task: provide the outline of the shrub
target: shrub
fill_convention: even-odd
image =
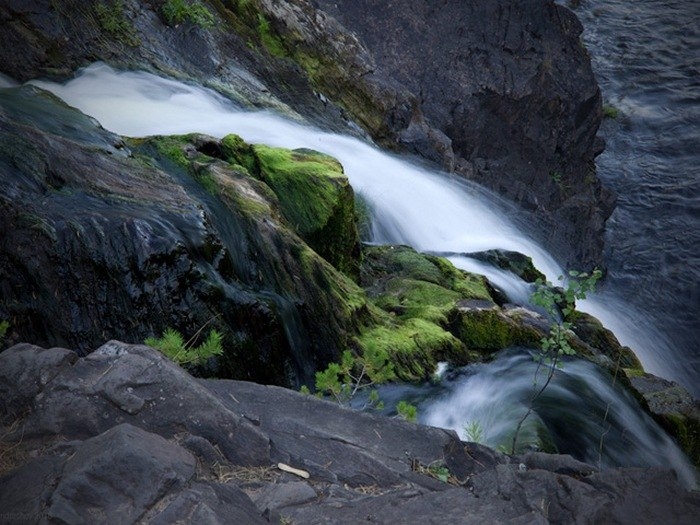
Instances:
[[[222,341],[223,337],[221,333],[216,330],[212,330],[205,341],[200,345],[196,347],[191,347],[191,341],[185,342],[183,336],[177,331],[171,328],[167,328],[160,339],[152,337],[145,340],[145,344],[159,350],[168,357],[180,365],[203,365],[210,357],[218,356],[223,354]]]

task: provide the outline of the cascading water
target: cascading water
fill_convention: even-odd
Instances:
[[[65,85],[33,81],[99,121],[104,127],[122,135],[137,136],[199,132],[218,137],[235,132],[249,142],[293,148],[305,147],[324,152],[340,160],[355,191],[367,202],[373,216],[373,241],[408,244],[419,250],[450,254],[455,265],[486,274],[516,302],[526,302],[529,290],[527,285],[507,273],[487,266],[462,254],[496,248],[517,251],[533,257],[534,264],[554,282],[562,272],[553,257],[514,226],[514,209],[480,187],[425,168],[380,150],[355,138],[322,132],[266,112],[247,112],[233,106],[229,101],[210,90],[138,72],[117,72],[105,65],[95,64]],[[633,465],[672,464],[687,485],[694,485],[692,467],[684,456],[650,419],[645,417],[624,394],[591,365],[574,359],[560,372],[532,418],[546,422],[556,446],[597,464],[600,428],[596,427],[601,406],[611,406],[607,420],[613,427],[605,441],[602,465]],[[478,420],[486,432],[487,443],[497,445],[504,432],[497,427],[510,424],[532,392],[533,360],[522,355],[504,357],[488,365],[479,365],[462,380],[450,382],[446,397],[423,402],[425,422],[459,429],[472,420]],[[491,406],[493,422],[478,413],[483,405],[471,400],[481,395]],[[597,305],[607,322],[615,313]],[[577,428],[560,423],[577,417]],[[639,448],[625,446],[625,438],[640,444]],[[644,347],[635,348],[644,361]],[[576,436],[587,428],[586,439]]]

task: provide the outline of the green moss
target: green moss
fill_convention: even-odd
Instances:
[[[235,134],[230,134],[221,139],[221,146],[223,154],[225,160],[232,164],[241,166],[249,173],[254,176],[260,176],[260,161],[253,146],[247,143],[239,136]]]
[[[605,118],[612,119],[616,119],[619,115],[619,109],[611,105],[607,104],[603,105],[603,117]]]
[[[186,169],[190,168],[190,161],[185,152],[185,147],[188,143],[187,136],[156,136],[149,137],[142,142],[142,144],[154,147],[158,153],[166,157],[171,160],[180,167]]]
[[[448,321],[448,314],[453,309],[456,302],[461,298],[460,294],[433,283],[419,280],[397,278],[390,281],[386,286],[385,293],[375,299],[375,304],[387,312],[392,312],[402,317],[409,318],[421,318],[437,324],[446,325]]]
[[[452,328],[453,333],[471,349],[489,353],[516,345],[535,346],[539,345],[541,334],[534,329],[519,324],[503,314],[497,306],[490,307],[478,305],[466,307],[465,303],[461,303],[459,308],[455,310]]]
[[[683,451],[685,452],[696,467],[700,469],[700,421],[697,417],[693,418],[677,413],[667,413],[659,416],[661,423],[678,442]]]
[[[212,28],[215,24],[215,19],[211,12],[203,5],[199,1],[173,0],[166,0],[161,9],[166,21],[168,25],[175,26],[187,21],[203,28]]]
[[[410,319],[395,326],[376,326],[365,330],[359,337],[360,346],[373,352],[387,352],[391,359],[397,377],[405,381],[417,381],[429,379],[434,372],[438,362],[443,356],[462,351],[463,346],[454,336],[437,325],[422,319]]]
[[[261,178],[277,195],[283,215],[292,228],[319,254],[341,271],[355,277],[359,274],[359,238],[357,230],[353,192],[339,162],[330,156],[309,150],[293,150],[257,145],[253,147],[260,164]]]
[[[111,2],[97,2],[94,6],[96,16],[99,24],[103,31],[110,35],[120,42],[128,46],[134,47],[139,46],[141,42],[133,26],[126,17],[123,0],[115,0]]]
[[[257,31],[261,42],[271,55],[278,57],[283,57],[287,55],[282,40],[276,35],[271,32],[270,23],[262,13],[258,13]]]

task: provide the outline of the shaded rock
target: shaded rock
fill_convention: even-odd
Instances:
[[[481,252],[468,254],[470,257],[487,262],[495,266],[508,271],[519,277],[526,282],[533,283],[539,279],[545,282],[546,276],[535,267],[532,261],[532,258],[518,252],[503,250],[489,250]]]
[[[46,349],[27,344],[19,344],[7,350],[1,354],[0,361],[3,365],[0,369],[0,424],[10,424],[12,419],[20,417],[27,408],[33,399],[63,368],[72,365],[77,359],[77,354],[72,351],[58,348]]]
[[[196,523],[218,524],[241,523],[254,525],[268,523],[258,512],[253,503],[246,494],[236,487],[218,483],[210,483],[196,482],[173,498],[162,511],[150,513],[147,517],[149,523],[161,525]]]
[[[626,372],[632,389],[642,396],[648,407],[649,411],[662,427],[672,435],[697,468],[700,469],[700,402],[694,399],[686,389],[677,383],[663,379],[647,373],[640,375],[633,370]]]
[[[601,96],[586,51],[579,42],[582,26],[571,11],[551,1],[522,3],[505,0],[481,0],[467,4],[456,0],[439,3],[417,0],[397,6],[380,0],[320,0],[315,3],[356,36],[375,65],[362,80],[365,84],[381,86],[380,79],[391,79],[397,93],[406,93],[403,113],[395,110],[390,129],[395,135],[410,127],[416,113],[450,140],[458,171],[519,203],[546,224],[541,233],[556,252],[564,255],[565,262],[587,267],[601,258],[603,224],[613,209],[614,199],[595,176],[594,157],[601,151],[595,137],[602,118]]]
[[[345,483],[351,486],[374,485],[385,487],[400,483],[402,477],[411,471],[411,459],[426,465],[442,457],[444,447],[458,439],[454,433],[443,430],[415,425],[404,421],[384,418],[350,410],[333,403],[277,387],[222,380],[201,380],[202,384],[214,392],[229,409],[244,413],[246,417],[260,420],[260,430],[270,436],[272,462],[282,462],[308,471],[314,479]]]
[[[203,387],[192,381],[191,377],[155,350],[145,346],[132,346],[112,340],[70,367],[61,370],[32,400],[31,411],[22,425],[18,435],[35,438],[60,434],[65,439],[82,439],[98,435],[121,423],[128,423],[169,438],[180,435],[184,438],[188,435],[199,436],[218,448],[228,460],[238,464],[259,465],[269,463],[269,440],[247,420],[225,409],[222,404]],[[0,353],[0,363],[11,365],[23,356],[25,365],[32,366],[27,357],[16,350]],[[186,408],[188,415],[181,413]]]
[[[256,505],[263,513],[267,512],[268,514],[284,507],[301,505],[317,498],[316,491],[306,482],[300,481],[296,482],[280,483],[267,486],[256,500]]]
[[[180,490],[194,475],[196,461],[189,453],[160,437],[127,424],[120,424],[76,447],[75,453],[65,463],[60,480],[51,497],[51,501],[46,511],[48,518],[69,523],[92,522],[132,523],[166,493]]]
[[[380,523],[472,523],[476,522],[557,523],[645,522],[646,517],[670,523],[690,523],[697,517],[700,495],[684,490],[671,472],[663,469],[611,469],[599,472],[566,456],[533,454],[512,458],[473,443],[462,443],[453,432],[346,409],[329,402],[282,388],[228,380],[196,380],[146,347],[111,342],[71,366],[63,366],[37,393],[21,432],[0,435],[0,443],[26,448],[33,458],[0,476],[0,507],[6,522],[93,521],[177,523],[260,523],[268,520],[308,523],[356,523],[368,520]],[[301,481],[288,474],[267,475],[244,466],[242,458],[249,457],[261,436],[271,447],[263,468],[280,462],[309,471],[309,479]],[[231,432],[215,443],[225,457],[198,452],[199,462],[179,442],[204,452],[216,431]],[[123,417],[102,417],[132,395],[145,401],[134,415],[117,407]],[[39,363],[66,355],[64,350],[28,350]],[[0,355],[0,366],[21,361],[17,350]],[[431,473],[431,464],[447,468],[447,484]],[[49,428],[36,423],[65,419],[67,423]],[[83,441],[76,440],[79,416],[83,421]],[[255,433],[245,429],[241,421],[255,422]],[[168,402],[151,396],[154,392],[175,400]],[[238,433],[229,425],[233,418],[238,422]],[[209,434],[200,431],[216,426]],[[174,435],[173,425],[181,425]]]
[[[133,154],[119,137],[103,130],[91,119],[35,88],[25,87],[0,92],[0,182],[0,208],[5,219],[0,226],[1,318],[10,320],[13,340],[29,340],[47,346],[71,346],[83,352],[103,342],[105,332],[135,342],[163,332],[168,326],[181,332],[187,340],[205,324],[222,332],[227,353],[203,371],[284,384],[310,382],[317,367],[323,367],[347,347],[358,312],[364,305],[362,291],[315,253],[282,222],[278,200],[265,184],[213,157],[196,151],[213,140],[166,138],[130,142]],[[342,217],[353,217],[351,193],[348,186],[347,214]],[[348,250],[352,244],[352,231],[348,231]]]

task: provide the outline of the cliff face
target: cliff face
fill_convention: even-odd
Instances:
[[[161,3],[124,0],[105,12],[100,2],[32,2],[6,2],[0,9],[1,70],[22,81],[39,76],[69,76],[76,68],[100,59],[121,67],[142,68],[192,78],[226,92],[242,103],[303,115],[321,126],[346,132],[359,132],[345,120],[352,118],[374,139],[386,147],[412,152],[496,190],[532,213],[542,237],[563,262],[583,268],[600,262],[603,227],[615,201],[596,178],[593,158],[602,149],[594,138],[601,118],[601,99],[586,52],[578,40],[582,28],[571,12],[549,0],[524,2],[482,0],[466,3],[453,0],[437,4],[424,0],[397,3],[375,0],[329,2],[301,0],[230,2],[202,2],[213,15],[213,24],[169,23]]]
[[[613,199],[596,178],[593,159],[602,149],[595,136],[601,119],[601,97],[586,51],[580,39],[582,27],[571,11],[550,1],[512,2],[508,0],[447,1],[438,3],[422,0],[391,2],[380,0],[321,0],[316,3],[358,36],[376,62],[375,76],[397,83],[412,95],[410,112],[394,128],[396,141],[408,150],[432,158],[442,157],[443,164],[522,205],[544,223],[548,243],[563,262],[588,265],[599,259],[603,226],[613,207]],[[437,132],[445,135],[451,148],[441,152],[440,145],[430,140]]]

